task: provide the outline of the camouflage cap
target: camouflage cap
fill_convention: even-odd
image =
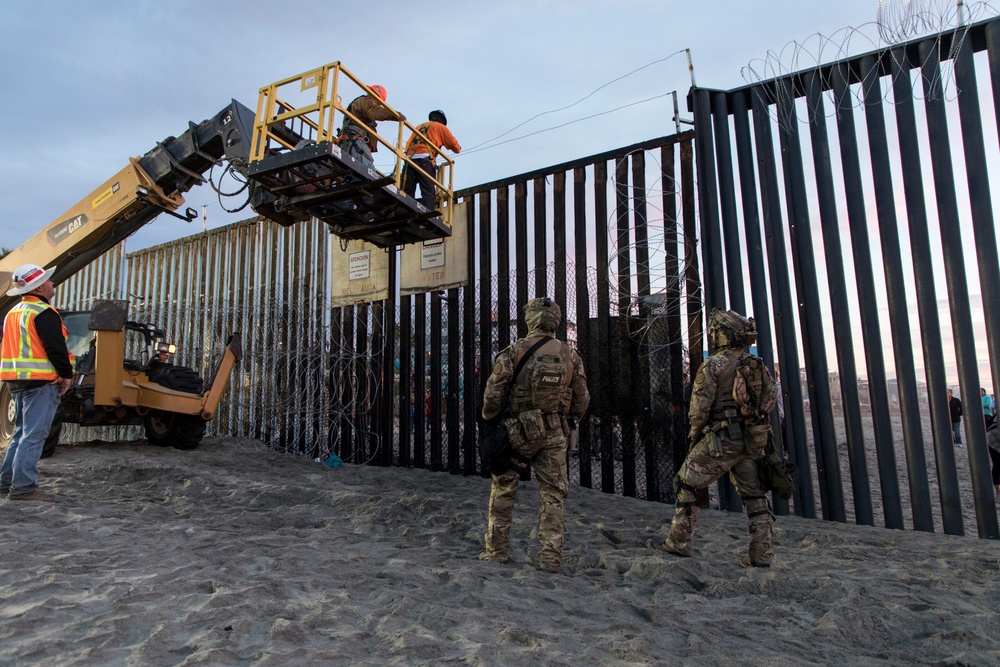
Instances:
[[[539,331],[554,333],[561,322],[561,309],[550,297],[540,297],[530,300],[523,308],[525,319],[529,333]]]

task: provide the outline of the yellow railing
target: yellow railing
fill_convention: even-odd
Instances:
[[[257,162],[272,155],[297,149],[291,139],[299,137],[320,143],[337,141],[339,128],[346,117],[360,125],[364,124],[343,106],[337,85],[344,83],[344,77],[358,86],[363,92],[379,99],[371,89],[338,61],[276,82],[260,89],[251,145],[250,163]],[[450,229],[454,187],[454,161],[435,146],[428,144],[431,154],[441,158],[436,177],[419,168],[405,153],[404,128],[416,134],[416,127],[408,121],[400,121],[394,143],[374,131],[368,131],[369,136],[389,150],[395,158],[392,174],[396,187],[402,190],[402,176],[404,164],[429,177],[436,186],[436,199],[445,223]],[[385,102],[380,103],[388,109],[398,114],[394,108]],[[308,92],[315,89],[314,99]],[[297,104],[290,103],[293,96]]]

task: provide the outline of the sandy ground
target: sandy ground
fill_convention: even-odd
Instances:
[[[484,530],[488,480],[423,471],[350,465],[337,470],[269,450],[258,442],[211,437],[192,453],[134,443],[90,443],[65,447],[41,464],[45,487],[61,497],[56,504],[0,502],[0,665],[515,665],[748,665],[917,664],[992,665],[1000,664],[1000,545],[993,541],[781,517],[775,567],[748,571],[737,564],[745,548],[745,517],[707,509],[701,513],[695,558],[676,559],[648,546],[662,541],[672,507],[574,487],[569,498],[564,572],[554,576],[536,570],[537,485],[525,484],[515,512],[513,564],[500,565],[476,560]]]

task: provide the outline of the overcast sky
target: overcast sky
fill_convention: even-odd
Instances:
[[[0,105],[3,133],[0,166],[0,245],[13,248],[47,225],[155,143],[215,114],[234,98],[254,109],[259,87],[336,60],[367,81],[385,85],[392,105],[417,120],[436,107],[446,111],[450,127],[469,154],[458,158],[455,176],[458,189],[673,132],[671,90],[684,97],[691,83],[685,55],[676,53],[690,48],[698,85],[725,89],[743,84],[743,67],[785,48],[794,39],[816,48],[815,32],[834,36],[850,26],[874,35],[878,0],[798,0],[691,2],[668,0],[568,0],[354,3],[312,0],[286,4],[253,0],[92,0],[5,0],[0,11],[0,67],[4,104]],[[130,251],[197,232],[200,225],[161,216],[130,239]],[[250,216],[225,214],[212,191],[205,185],[187,194],[188,205],[206,209],[210,228]],[[544,114],[503,137],[507,140],[570,122],[566,127],[477,152],[469,150],[507,132],[541,113],[570,106],[567,110]],[[854,38],[851,52],[870,51],[873,43]],[[629,104],[633,106],[588,120],[581,119]],[[838,55],[827,48],[824,61]]]

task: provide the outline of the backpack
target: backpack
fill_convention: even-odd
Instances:
[[[505,419],[493,425],[489,425],[484,428],[479,445],[482,464],[485,470],[494,475],[500,475],[513,468],[522,475],[526,471],[531,461],[513,451]]]
[[[777,400],[777,388],[761,358],[750,354],[744,354],[739,360],[733,386],[733,398],[742,415],[750,424],[767,422]]]

